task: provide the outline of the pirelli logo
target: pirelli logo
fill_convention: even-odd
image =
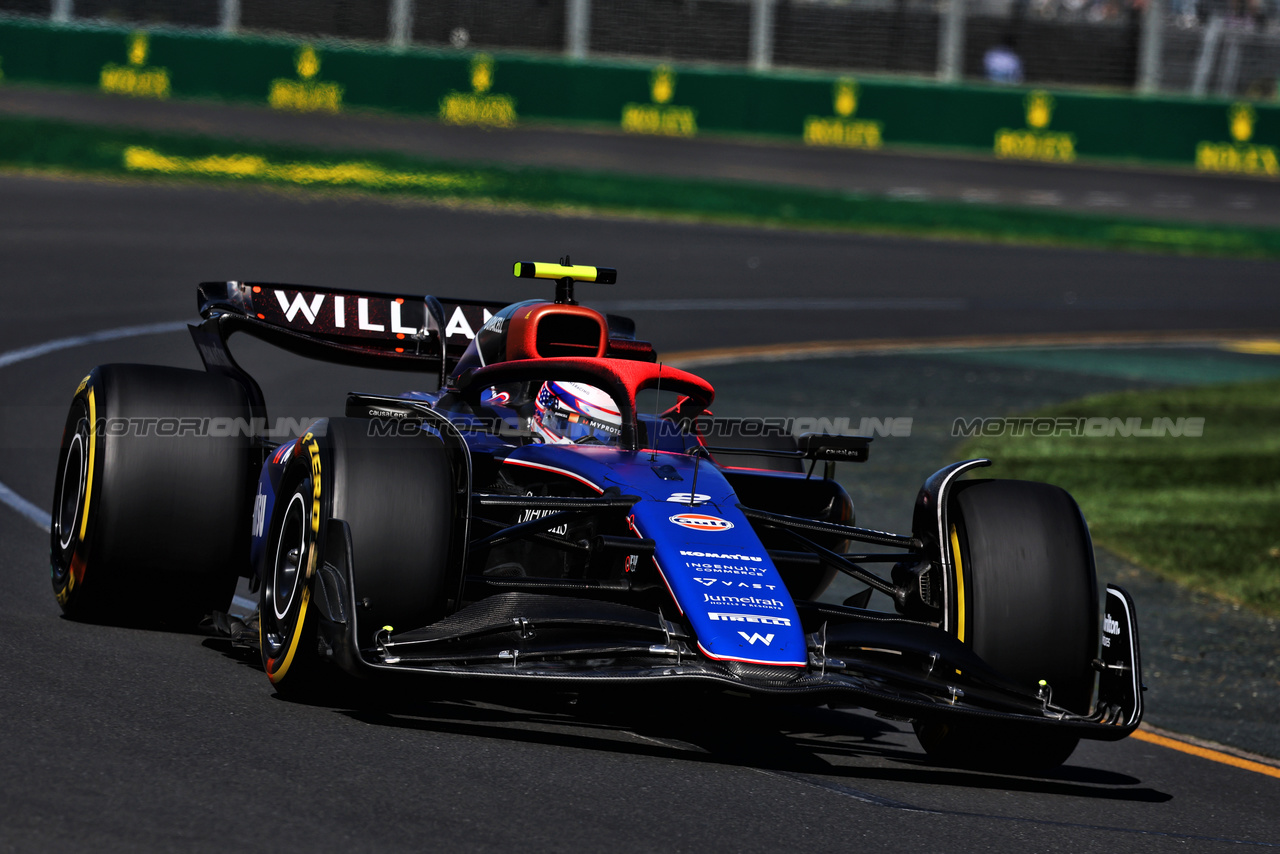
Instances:
[[[791,624],[789,618],[783,617],[729,613],[709,612],[708,617],[713,621],[741,622],[789,627]]]

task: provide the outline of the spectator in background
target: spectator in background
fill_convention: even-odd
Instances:
[[[987,80],[1001,84],[1020,84],[1023,80],[1023,73],[1022,62],[1015,49],[1015,39],[1010,33],[1002,37],[1000,43],[987,50],[984,56],[984,69]]]

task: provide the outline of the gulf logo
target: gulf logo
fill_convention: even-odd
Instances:
[[[734,527],[733,523],[724,519],[706,514],[684,513],[669,517],[670,522],[692,530],[717,532],[730,530]]]

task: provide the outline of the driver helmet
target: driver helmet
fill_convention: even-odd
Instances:
[[[599,388],[582,383],[548,381],[543,384],[536,398],[532,429],[548,444],[584,443],[615,444],[621,432],[621,417],[617,406],[611,396]]]

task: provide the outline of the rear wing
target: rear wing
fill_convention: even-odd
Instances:
[[[508,303],[501,302],[346,290],[322,287],[233,281],[200,283],[197,294],[199,312],[205,320],[196,341],[207,367],[224,367],[226,338],[241,331],[305,357],[375,368],[429,372],[443,377],[453,368],[483,324]],[[206,352],[210,345],[223,353]],[[211,336],[223,345],[219,348],[210,340]]]

